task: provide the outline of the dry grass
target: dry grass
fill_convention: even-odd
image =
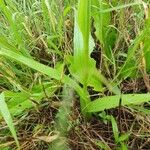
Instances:
[[[57,111],[57,109],[52,108],[50,104],[46,102],[42,104],[37,110],[30,110],[24,117],[18,118],[16,125],[17,126],[18,136],[21,147],[22,150],[47,150],[51,147],[51,143],[55,138],[58,132],[54,126],[54,122]],[[67,142],[72,150],[99,150],[100,148],[96,143],[97,141],[101,141],[107,145],[113,150],[117,149],[118,145],[114,142],[114,138],[111,123],[104,123],[104,120],[97,116],[93,117],[89,122],[85,121],[81,114],[79,110],[79,104],[76,102],[73,107],[69,117],[70,121],[70,127],[68,131],[67,138]],[[149,115],[146,115],[139,112],[132,111],[127,108],[122,108],[120,109],[116,109],[107,111],[106,110],[107,114],[113,115],[117,119],[117,123],[120,131],[120,134],[129,132],[130,134],[129,140],[125,141],[127,145],[130,150],[145,150],[150,148],[150,119]],[[13,142],[13,137],[4,135],[2,141],[6,142]],[[15,145],[11,143],[7,144],[11,144],[11,149],[15,149]],[[63,136],[62,138],[58,137],[63,141]],[[5,126],[4,123],[1,127]],[[1,138],[2,136],[4,134],[1,134]]]

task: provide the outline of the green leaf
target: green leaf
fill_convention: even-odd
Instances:
[[[139,63],[135,60],[138,60],[135,58],[135,54],[136,50],[138,50],[139,47],[141,42],[142,42],[146,35],[147,36],[149,34],[150,30],[144,29],[135,39],[131,45],[128,50],[127,57],[125,62],[119,71],[116,77],[119,77],[117,76],[124,78],[126,78],[132,75],[133,75],[133,71],[134,73],[137,68],[137,65],[134,64],[137,63],[135,64]]]
[[[10,49],[15,52],[19,52],[13,45],[12,43],[9,43],[7,38],[1,35],[0,38],[0,46],[7,49]]]
[[[102,84],[105,84],[110,90],[110,86],[108,82],[107,81],[96,68],[96,62],[91,57],[90,59],[90,54],[92,51],[94,47],[93,40],[91,36],[90,35],[90,19],[91,15],[90,11],[91,7],[91,3],[89,0],[83,1],[80,0],[79,3],[77,13],[75,10],[75,18],[74,37],[74,59],[72,60],[70,68],[69,67],[70,72],[72,75],[78,81],[84,85],[82,86],[89,86],[93,87],[95,91],[103,91],[103,87]]]
[[[51,77],[52,78],[59,80],[61,80],[62,76],[61,72],[56,70],[57,69],[54,69],[50,67],[44,65],[36,61],[35,61],[32,59],[25,57],[22,55],[16,53],[9,50],[3,49],[0,50],[0,55],[2,55],[13,59],[20,62],[21,63],[22,63],[33,69],[38,70],[38,71],[43,73]]]
[[[119,137],[118,142],[123,142],[129,139],[130,133],[125,133],[123,134]]]
[[[111,12],[108,12],[104,14],[98,11],[100,10],[96,9],[95,8],[95,7],[100,9],[101,10],[109,8],[109,6],[107,2],[105,1],[107,0],[93,0],[92,3],[93,8],[92,15],[93,19],[94,17],[94,25],[96,29],[96,35],[102,45],[104,46],[105,42],[105,36],[108,26],[110,23],[111,18],[110,13]]]
[[[120,99],[121,97],[122,98],[121,103],[122,101],[121,105],[123,106],[128,105],[135,105],[150,101],[150,94],[148,93],[146,94],[124,94],[120,97],[120,95],[112,96],[108,96],[101,98],[98,99],[89,103],[85,109],[89,112],[97,112],[102,111],[106,109],[108,109],[115,108],[119,106]]]
[[[110,61],[112,63],[113,61],[113,66],[115,62],[114,59],[113,48],[114,48],[117,37],[118,36],[117,31],[111,24],[111,13],[109,12],[103,13],[98,10],[104,10],[109,8],[110,7],[108,1],[104,0],[93,0],[92,3],[92,16],[94,19],[94,26],[96,30],[95,34],[101,45],[101,49],[103,53],[107,59],[106,60],[108,59],[109,61],[107,61],[105,61],[105,65],[107,69]]]
[[[5,101],[5,98],[4,93],[1,93],[0,96],[0,111],[2,115],[10,130],[14,138],[17,145],[18,149],[20,149],[19,146],[20,148],[19,144],[19,142],[17,138],[17,137],[13,123],[9,110]]]
[[[77,92],[83,100],[84,101],[90,101],[87,99],[89,99],[86,94],[80,86],[73,80],[69,77],[65,75],[64,76],[63,70],[59,71],[61,70],[54,69],[45,65],[42,64],[32,59],[26,57],[22,55],[16,53],[9,50],[4,49],[0,49],[0,55],[7,57],[8,57],[17,61],[25,65],[42,73],[49,76],[49,77],[57,80],[63,82],[61,83],[65,83],[69,85],[77,91]]]
[[[148,108],[144,108],[144,106],[133,106],[129,108],[131,109],[131,110],[136,112],[140,112],[145,115],[150,115],[150,109]]]
[[[74,36],[74,51],[73,62],[71,62],[71,65],[69,69],[73,77],[77,79],[76,80],[83,84],[84,90],[84,91],[88,97],[87,87],[88,85],[89,72],[90,70],[89,66],[90,64],[89,60],[90,56],[90,48],[92,49],[91,39],[90,34],[90,21],[91,13],[90,15],[91,9],[91,0],[79,0],[78,4],[78,8],[77,12],[75,9],[75,17]],[[81,109],[82,109],[90,102],[90,98],[85,101],[82,100],[82,98],[80,98]]]
[[[51,97],[58,88],[59,87],[58,84],[52,81],[53,82],[43,82],[41,86],[41,84],[34,85],[30,92],[16,92],[8,91],[4,91],[6,101],[11,115],[15,116],[20,114],[26,109],[28,109],[34,106],[33,104],[35,103],[39,103],[41,100],[47,96],[49,98]],[[44,90],[43,92],[43,88],[44,86]]]
[[[119,136],[119,132],[117,124],[115,118],[112,116],[111,115],[111,120],[112,128],[115,140],[116,143],[118,143]]]
[[[113,54],[113,49],[115,46],[116,40],[118,36],[117,31],[116,29],[111,26],[107,26],[107,30],[105,31],[104,44],[104,49],[106,57],[112,61],[114,57]]]
[[[90,11],[91,7],[91,0],[79,0],[78,10],[78,14],[77,19],[80,32],[82,33],[84,45],[84,49],[85,53],[89,54],[88,53],[89,42],[90,28],[90,15],[91,9]]]
[[[86,1],[79,0],[78,6],[78,10],[76,11],[75,12],[75,19],[74,36],[74,58],[72,66],[73,75],[77,76],[75,75],[77,74],[79,78],[78,80],[80,80],[84,82],[84,84],[87,84],[88,73],[88,69],[90,54],[89,50],[90,44],[89,45],[90,35],[90,9],[91,4],[90,0],[84,0]]]
[[[150,43],[149,45],[150,41],[150,35],[148,34],[147,34],[144,39],[143,42],[143,52],[145,60],[146,65],[145,63],[146,66],[145,67],[148,72],[150,72]],[[148,19],[147,17],[147,20],[145,22],[145,27],[147,30],[148,31],[150,27],[150,7],[149,9],[148,7],[149,11],[149,15],[148,13],[149,17]]]
[[[124,142],[121,142],[121,146],[120,150],[128,150],[128,148],[127,144],[123,143]]]
[[[100,149],[105,150],[111,150],[111,149],[107,144],[104,140],[104,142],[102,141],[96,141],[95,143]]]
[[[42,0],[42,10],[44,23],[46,30],[48,33],[48,35],[50,35],[53,28],[54,33],[56,31],[55,28],[55,18],[51,9],[51,7],[48,0]]]
[[[99,10],[100,13],[105,13],[103,14],[110,12],[115,11],[129,7],[137,5],[138,6],[143,4],[143,3],[139,1],[139,2],[130,3],[122,5],[115,6],[119,3],[115,0],[112,1],[112,2],[115,7],[104,9],[98,8],[100,7],[94,7],[98,10]],[[99,0],[101,1],[103,0]]]

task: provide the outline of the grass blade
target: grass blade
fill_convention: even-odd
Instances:
[[[101,98],[98,99],[94,101],[89,103],[86,108],[87,111],[90,112],[97,112],[102,111],[106,109],[109,109],[114,108],[119,106],[120,99],[120,95],[115,95],[117,96],[108,96]],[[123,94],[122,97],[122,106],[129,105],[134,105],[150,101],[150,95],[149,93],[147,94]]]
[[[19,144],[19,142],[17,138],[17,137],[13,123],[11,116],[6,103],[5,100],[5,98],[4,93],[1,93],[0,96],[0,111],[2,115],[10,130],[14,138],[17,145],[18,149],[20,149],[19,146],[20,148]]]
[[[119,137],[119,132],[116,120],[115,119],[112,115],[111,118],[111,120],[112,128],[114,136],[115,141],[117,144]]]
[[[144,30],[139,34],[141,35],[138,35],[132,44],[129,48],[127,55],[126,61],[125,62],[121,68],[116,76],[116,79],[119,75],[120,76],[123,78],[127,77],[131,75],[135,69],[137,69],[135,66],[135,60],[132,58],[136,58],[134,57],[135,55],[135,53],[138,48],[140,44],[147,35],[149,32],[148,30]]]
[[[131,3],[118,6],[106,9],[102,9],[102,10],[95,6],[92,6],[97,9],[98,9],[100,13],[106,13],[110,12],[115,11],[129,7],[137,5],[138,7],[138,5],[142,5],[144,3],[140,2],[134,2],[136,3]]]
[[[45,65],[42,64],[32,59],[26,57],[22,55],[16,53],[9,50],[1,49],[0,51],[0,55],[7,57],[8,57],[17,61],[27,66],[44,74],[47,75],[52,78],[60,81],[63,83],[65,83],[69,85],[75,89],[80,96],[80,97],[86,101],[90,101],[86,99],[89,99],[86,94],[83,90],[76,82],[76,81],[73,80],[69,77],[63,74],[63,70],[61,71],[56,70],[58,69],[54,69]]]
[[[26,50],[25,47],[23,39],[20,33],[20,29],[22,29],[22,17],[18,16],[20,17],[19,20],[20,18],[19,22],[17,19],[17,15],[16,14],[20,12],[12,12],[12,10],[6,6],[5,2],[6,1],[2,0],[0,2],[0,9],[5,17],[6,17],[6,21],[9,23],[10,27],[9,26],[12,36],[13,36],[13,40],[17,43],[20,48],[22,48],[22,52],[21,50],[22,54],[24,54],[26,56],[30,57],[29,51]]]

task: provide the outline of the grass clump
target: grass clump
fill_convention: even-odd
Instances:
[[[1,124],[0,133],[5,136],[0,143],[0,147],[8,149],[16,149],[15,142],[18,149],[52,149],[130,149],[147,148],[150,141],[146,139],[149,135],[148,127],[149,123],[149,106],[150,96],[148,92],[150,91],[149,72],[150,68],[149,61],[149,35],[150,31],[149,2],[139,1],[125,1],[91,0],[83,0],[74,1],[66,0],[62,2],[56,1],[41,0],[17,1],[6,1],[2,0],[0,3],[0,66],[0,87],[1,95],[0,100],[2,104],[0,108],[1,114],[0,118]],[[47,110],[50,114],[51,121],[47,118]],[[15,141],[10,137],[9,128]],[[46,112],[41,115],[41,112],[46,108]],[[23,126],[20,120],[25,121]],[[138,144],[134,144],[137,139]],[[31,117],[34,116],[35,122]],[[135,127],[136,122],[139,125]],[[97,130],[104,130],[104,134],[103,132]],[[3,122],[3,117],[6,123]]]

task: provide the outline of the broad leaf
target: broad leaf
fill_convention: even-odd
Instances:
[[[96,35],[102,45],[104,46],[105,42],[105,36],[108,26],[109,24],[110,26],[111,15],[110,17],[110,12],[104,13],[102,13],[98,10],[101,9],[99,10],[103,10],[109,8],[109,6],[107,2],[105,1],[107,0],[93,0],[92,3],[93,10],[92,12],[92,16],[94,19],[94,23],[96,30]],[[96,9],[97,8],[98,8],[100,9]]]
[[[118,95],[114,96],[108,96],[101,98],[98,99],[89,103],[85,109],[87,110],[85,111],[92,112],[97,112],[102,111],[106,109],[109,109],[118,107],[120,102],[120,97],[121,99],[121,104],[122,106],[129,105],[135,105],[150,101],[150,95],[149,93],[147,94],[123,94],[122,96]]]

